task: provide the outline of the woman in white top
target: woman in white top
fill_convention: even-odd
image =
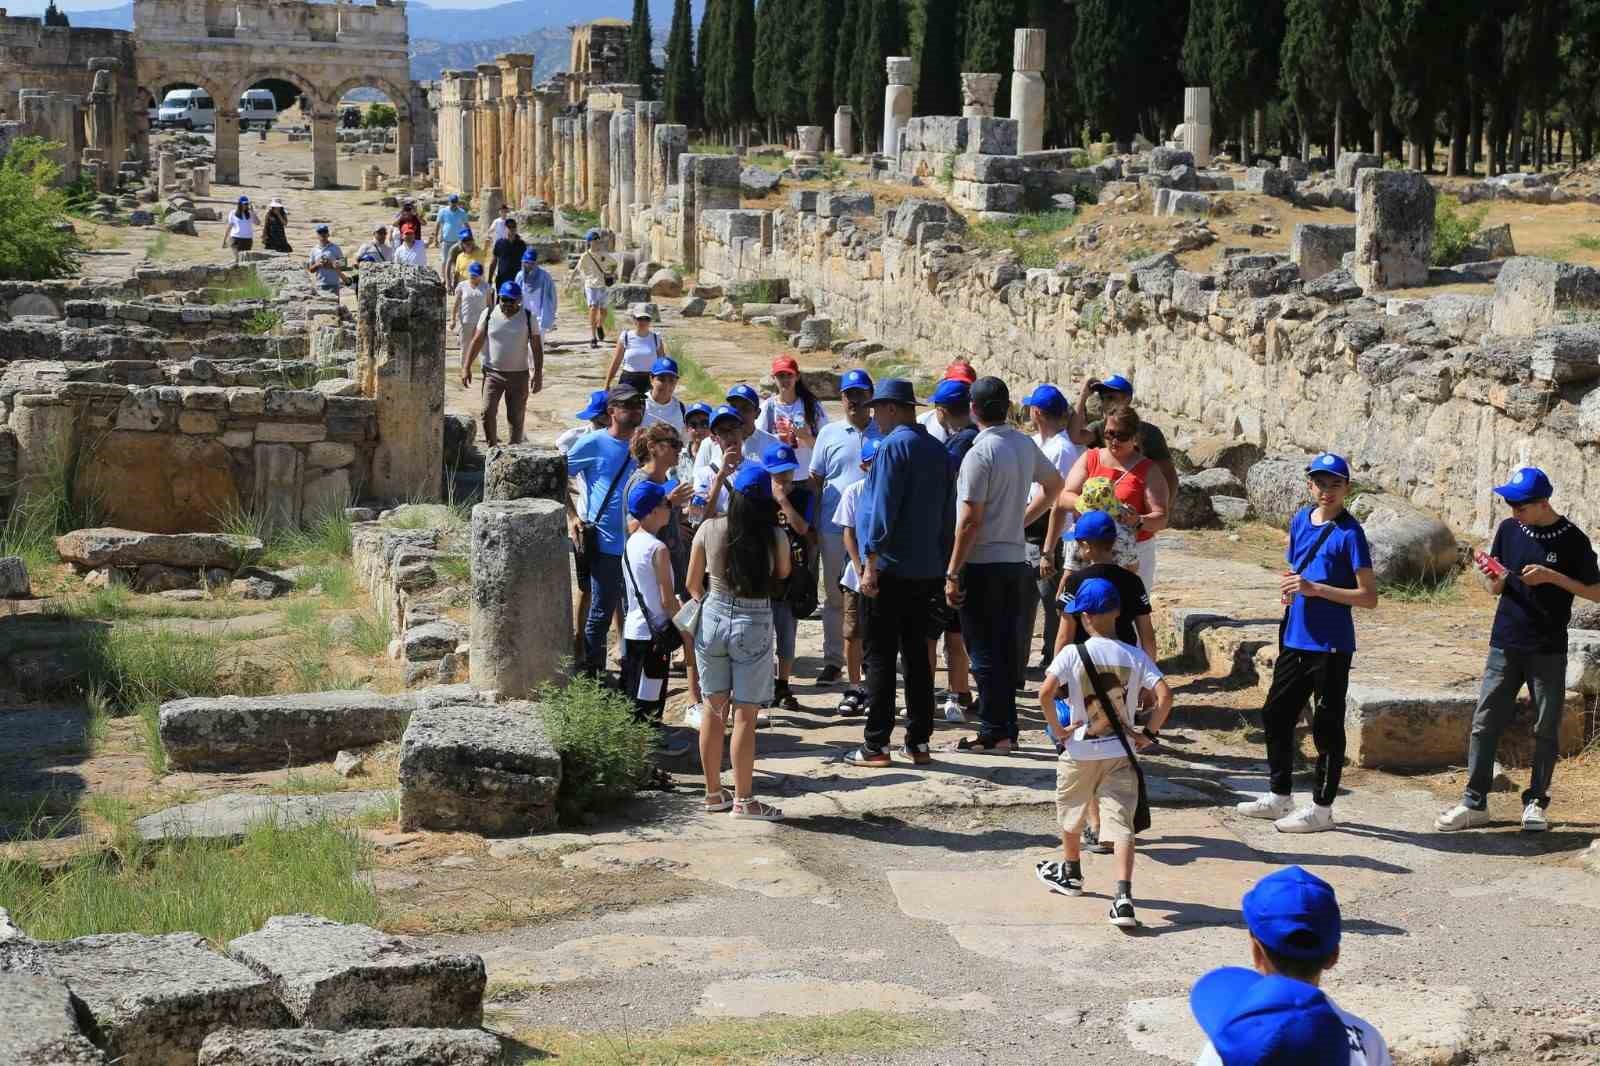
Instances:
[[[651,480],[641,480],[627,493],[626,508],[638,526],[624,544],[624,595],[627,611],[623,626],[624,650],[621,673],[624,690],[635,702],[635,716],[660,727],[667,689],[668,656],[656,648],[651,630],[669,626],[680,605],[675,593],[669,551],[657,534],[672,518],[667,488]],[[688,750],[687,744],[680,741],[678,755]]]
[[[596,349],[605,338],[603,326],[608,293],[607,275],[593,244],[600,236],[599,230],[591,229],[585,235],[585,250],[580,256],[575,268],[583,282],[591,337],[591,347]]]
[[[813,447],[821,428],[829,420],[819,401],[801,379],[797,361],[792,356],[780,356],[773,361],[771,368],[778,392],[763,401],[757,419],[757,428],[795,449],[800,470],[809,471]]]
[[[614,356],[606,375],[605,384],[609,389],[621,368],[620,384],[632,386],[642,395],[650,392],[652,369],[656,362],[667,353],[659,335],[653,333],[652,326],[653,314],[648,306],[638,304],[633,311],[635,329],[624,332],[618,337]]]
[[[665,355],[656,359],[650,369],[649,388],[645,395],[645,418],[642,426],[647,427],[654,422],[663,422],[673,427],[681,436],[687,432],[685,422],[688,406],[674,396],[680,373],[676,361]],[[692,476],[685,481],[692,481]]]
[[[224,243],[224,247],[231,247],[234,254],[234,265],[238,266],[241,252],[252,250],[256,229],[261,223],[259,217],[251,205],[248,197],[242,195],[238,200],[236,209],[228,215]]]

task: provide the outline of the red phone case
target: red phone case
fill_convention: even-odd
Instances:
[[[1503,578],[1508,574],[1508,570],[1505,566],[1482,550],[1477,550],[1474,555],[1475,562],[1482,568],[1487,569],[1494,577]]]

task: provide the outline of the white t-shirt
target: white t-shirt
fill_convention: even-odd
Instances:
[[[1084,449],[1072,441],[1069,434],[1062,430],[1046,440],[1036,433],[1031,436],[1035,443],[1052,463],[1064,479],[1069,474]],[[1035,485],[1030,496],[1030,504],[1037,499],[1041,491],[1040,487]]]
[[[427,247],[424,241],[419,238],[412,241],[409,245],[402,243],[395,247],[393,261],[398,264],[424,267],[428,265],[427,254]]]
[[[463,330],[474,334],[487,304],[488,294],[488,287],[481,283],[475,286],[466,281],[461,281],[455,289],[459,304],[459,317]]]
[[[859,502],[865,490],[866,480],[861,480],[848,485],[841,495],[839,503],[832,518],[842,529],[847,528],[854,529],[859,507]],[[840,584],[852,591],[859,591],[859,576],[854,566],[854,560],[847,557],[846,565],[842,574]]]
[[[647,392],[645,398],[645,416],[641,427],[647,427],[653,422],[663,422],[674,427],[682,438],[686,431],[684,417],[687,406],[674,397],[664,404],[657,404]]]
[[[1141,693],[1163,680],[1163,675],[1154,662],[1140,649],[1110,638],[1092,636],[1083,644],[1068,644],[1049,666],[1047,672],[1065,687],[1069,720],[1061,723],[1069,732],[1063,757],[1081,761],[1101,760],[1127,757],[1122,744],[1100,714],[1099,701],[1084,669],[1081,649],[1086,649],[1104,681],[1108,695],[1114,703],[1122,700],[1116,710],[1130,739],[1134,729],[1134,710],[1138,709]],[[1099,736],[1089,737],[1091,711],[1099,722]],[[1058,697],[1057,714],[1062,712],[1062,702]],[[1086,706],[1086,696],[1095,706]]]
[[[1329,1002],[1343,1021],[1350,1041],[1350,1051],[1349,1066],[1392,1066],[1392,1060],[1385,1041],[1375,1028],[1364,1020],[1342,1009],[1329,996]],[[1208,1042],[1194,1066],[1225,1066],[1213,1046]]]
[[[722,447],[714,436],[708,436],[702,443],[695,461],[693,486],[695,495],[707,495],[721,459]],[[745,441],[741,450],[745,460],[759,463],[765,450],[777,441],[757,427]],[[706,509],[707,518],[726,512],[726,494],[731,491],[731,477],[724,480],[724,489],[715,502]]]
[[[785,404],[774,394],[763,401],[757,420],[758,429],[773,435],[775,439],[783,439],[779,432],[779,418],[785,418],[795,425],[805,423],[805,403],[799,396],[793,403]],[[794,447],[800,471],[810,472],[812,447],[796,443]],[[816,431],[813,435],[813,440],[829,420],[819,402],[817,413]]]
[[[623,347],[622,371],[632,373],[648,373],[657,358],[665,354],[665,347],[659,334],[653,332],[642,336],[631,328],[620,334]]]
[[[666,619],[666,612],[660,596],[660,584],[654,570],[654,561],[657,555],[667,550],[666,545],[654,535],[640,528],[627,539],[625,550],[627,574],[623,591],[627,612],[624,624],[624,638],[634,640],[649,640],[651,636],[650,628],[640,608],[636,588],[657,624]]]
[[[253,212],[248,212],[243,218],[235,212],[230,212],[228,218],[230,238],[253,239],[255,222]]]
[[[491,223],[490,230],[490,237],[488,247],[493,248],[494,244],[507,236],[508,231],[503,218],[498,217]]]
[[[937,409],[931,409],[918,417],[918,422],[923,425],[932,437],[941,443],[946,443],[949,435],[939,419]]]

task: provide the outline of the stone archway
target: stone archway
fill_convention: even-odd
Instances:
[[[403,91],[389,79],[376,75],[359,75],[345,79],[327,96],[328,107],[335,111],[346,92],[359,88],[373,88],[385,93],[397,115],[395,167],[398,175],[408,175],[412,173],[411,149],[412,139],[412,118],[408,92]]]
[[[201,72],[200,68],[163,64],[140,64],[139,80],[142,85],[153,86],[151,91],[159,107],[161,87],[180,82],[196,85],[210,94],[216,109],[216,118],[213,136],[215,170],[213,179],[220,183],[237,184],[239,177],[239,156],[237,94],[229,94],[232,86],[228,79]]]

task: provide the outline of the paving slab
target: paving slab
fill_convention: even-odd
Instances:
[[[160,739],[172,769],[213,771],[275,769],[333,757],[341,749],[360,748],[399,737],[418,702],[412,695],[385,695],[359,690],[267,696],[189,698],[165,702],[160,708]]]
[[[743,841],[702,841],[645,841],[597,846],[563,857],[562,863],[569,868],[612,872],[645,866],[665,870],[679,876],[778,899],[830,899],[835,891],[826,881],[802,868],[795,856],[786,849],[772,844],[754,844]]]
[[[87,1066],[104,1063],[104,1056],[80,1030],[67,986],[57,978],[24,973],[0,973],[0,1062],[12,1066]]]
[[[667,970],[689,974],[766,973],[832,953],[830,948],[773,949],[754,936],[667,936],[642,933],[611,933],[571,939],[537,952],[517,945],[504,945],[483,951],[483,959],[491,982],[525,982],[538,985],[601,979],[640,969]]]
[[[872,981],[833,982],[794,977],[761,977],[714,982],[707,986],[694,1013],[707,1017],[750,1018],[773,1015],[796,1016],[818,1016],[865,1010],[904,1013],[933,1010],[994,1012],[995,1003],[987,994],[972,992],[957,996],[934,994],[907,985]]]
[[[501,1041],[493,1035],[479,1030],[414,1028],[374,1029],[334,1032],[323,1030],[248,1030],[231,1028],[212,1033],[201,1047],[197,1066],[498,1066],[503,1062]]]
[[[135,827],[145,841],[181,838],[227,839],[240,837],[255,825],[270,824],[291,828],[326,821],[348,820],[370,811],[392,810],[397,802],[397,794],[392,789],[336,792],[316,795],[281,796],[252,793],[228,793],[165,809],[136,820]]]

